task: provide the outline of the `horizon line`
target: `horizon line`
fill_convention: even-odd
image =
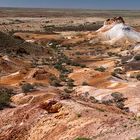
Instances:
[[[95,10],[100,11],[98,10],[105,11],[103,10],[114,11],[140,11],[140,9],[117,9],[111,8],[113,9],[109,8],[101,8],[103,9],[97,8],[81,8],[67,7],[30,7],[26,6],[28,7],[22,6],[15,7],[13,6],[0,6],[0,8],[8,8],[23,9],[49,9],[64,10],[64,9],[71,10]]]

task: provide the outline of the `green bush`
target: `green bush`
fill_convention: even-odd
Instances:
[[[72,93],[74,91],[72,89],[66,88],[63,90],[67,93]]]
[[[86,68],[86,65],[84,64],[80,64],[81,68]]]
[[[113,97],[114,97],[114,99],[118,101],[122,101],[123,97],[124,98],[122,94],[118,92],[114,92],[110,95]]]
[[[117,56],[118,54],[113,52],[109,52],[107,53],[110,57],[114,56]]]
[[[139,137],[134,140],[140,140],[140,137]]]
[[[67,81],[68,77],[66,74],[60,74],[59,79],[65,82]]]
[[[139,74],[136,76],[137,80],[140,80],[140,74]]]
[[[90,99],[92,103],[98,103],[98,101],[94,96],[90,96],[89,99]]]
[[[123,74],[123,73],[122,69],[118,68],[117,67],[114,71],[114,73],[119,74]]]
[[[117,73],[113,71],[111,74],[112,76],[117,77]]]
[[[62,65],[58,64],[55,64],[54,67],[55,68],[59,70],[63,69],[62,68]]]
[[[5,88],[1,87],[3,88],[0,88],[0,109],[2,109],[7,106],[9,106],[11,95],[12,97],[13,91],[12,89]]]
[[[32,84],[28,83],[24,83],[21,88],[22,88],[22,92],[27,93],[33,90],[34,88],[34,86]]]
[[[77,116],[79,119],[82,115],[78,113]]]
[[[83,82],[82,84],[83,86],[87,86],[90,85],[86,82]]]
[[[65,92],[60,94],[60,99],[62,100],[66,99],[70,99],[71,98],[70,93],[67,93]]]
[[[73,87],[75,85],[71,82],[68,82],[67,85],[69,87]]]
[[[51,81],[50,85],[51,83],[51,87],[52,86],[58,87],[63,85],[60,84],[61,81],[56,79],[56,80]]]
[[[139,61],[140,59],[140,54],[137,55],[133,58],[137,61]]]
[[[71,64],[73,66],[80,66],[80,64],[76,62],[72,61]]]
[[[101,67],[95,68],[96,71],[105,72],[106,68],[105,69],[102,65]]]
[[[82,53],[78,51],[79,52],[74,53],[77,55],[82,55],[84,53]]]

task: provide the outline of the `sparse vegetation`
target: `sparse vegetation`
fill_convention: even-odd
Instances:
[[[139,55],[137,55],[133,58],[137,61],[139,61],[140,59],[140,53]]]
[[[79,118],[82,116],[79,112],[77,115],[78,119]]]
[[[35,87],[31,84],[29,83],[25,83],[21,86],[22,92],[26,93],[31,92],[34,88]]]
[[[67,82],[67,86],[70,87],[74,87],[74,83],[72,82]]]
[[[73,91],[73,89],[67,88],[66,88],[63,90],[67,93],[72,93]]]
[[[56,80],[52,80],[50,83],[51,86],[53,86],[57,87],[62,86],[61,83],[61,81],[57,79]]]
[[[0,109],[5,109],[0,112],[0,125],[2,129],[2,137],[16,139],[30,136],[30,139],[34,137],[28,128],[33,124],[36,129],[36,134],[40,134],[39,139],[55,139],[56,134],[51,135],[47,132],[52,128],[59,132],[60,139],[87,140],[95,139],[116,138],[120,133],[122,139],[125,139],[127,133],[133,131],[128,135],[135,140],[139,140],[138,133],[140,117],[139,108],[139,96],[140,64],[140,57],[138,53],[139,44],[129,42],[126,37],[124,41],[117,41],[115,45],[110,45],[111,41],[102,42],[101,31],[100,34],[91,32],[104,24],[103,19],[107,17],[120,16],[124,12],[128,23],[131,19],[131,24],[136,27],[136,31],[140,29],[139,25],[139,20],[140,12],[136,10],[134,11],[115,11],[94,10],[58,9],[59,10],[51,9],[26,9],[22,8],[22,13],[18,7],[16,13],[12,12],[16,9],[12,8],[5,10],[2,8],[0,25],[1,23],[0,42],[0,85],[13,88],[16,93],[12,97],[13,93],[8,89],[0,90]],[[110,28],[118,24],[111,24],[111,21],[115,21],[115,17],[114,19],[109,20]],[[133,18],[129,19],[131,12],[133,16],[137,13],[137,19]],[[16,105],[14,109],[4,108]],[[45,127],[42,134],[38,131]],[[62,134],[65,129],[67,132],[65,136]],[[9,17],[5,17],[9,10]],[[135,113],[129,112],[129,109]],[[107,30],[103,30],[104,34]],[[112,127],[108,131],[109,126]],[[13,125],[18,127],[13,128]],[[130,78],[131,76],[135,79]],[[27,17],[21,18],[23,16]]]
[[[140,137],[137,138],[133,140],[140,140]]]
[[[116,107],[117,107],[123,110],[128,111],[129,111],[128,108],[123,107],[125,106],[124,103],[124,101],[128,98],[124,98],[122,94],[118,92],[115,92],[110,95],[114,98],[113,99],[112,102],[109,103],[115,103]]]
[[[87,24],[73,25],[58,26],[52,25],[44,26],[43,29],[44,27],[44,31],[48,31],[52,32],[57,31],[94,31],[101,27],[101,25],[97,24],[89,23]]]
[[[96,97],[90,96],[89,99],[90,99],[92,103],[98,103],[98,100],[96,99],[94,98]]]
[[[86,82],[83,82],[82,84],[83,86],[87,86],[90,85]]]
[[[76,140],[91,140],[91,139],[83,137],[79,137],[79,138],[74,139]]]
[[[82,55],[84,53],[82,53],[78,51],[79,52],[74,53],[77,55]]]
[[[118,53],[112,52],[108,52],[107,54],[111,57],[115,56],[120,57],[121,57]]]
[[[70,93],[64,92],[60,94],[60,99],[64,100],[65,99],[70,99],[71,98]]]
[[[124,73],[122,69],[120,68],[115,68],[114,71],[114,73],[119,74],[123,74]]]
[[[137,74],[136,78],[138,79],[136,80],[140,80],[140,74]]]
[[[105,68],[103,66],[95,68],[96,71],[105,72],[106,68]]]
[[[86,65],[84,64],[80,64],[81,68],[86,68]]]
[[[0,87],[0,110],[4,108],[4,107],[8,107],[10,103],[10,99],[13,94],[14,94],[12,89],[4,88],[5,87]]]
[[[117,92],[114,92],[111,94],[112,98],[113,96],[115,100],[120,101],[124,99],[123,95],[121,93]]]

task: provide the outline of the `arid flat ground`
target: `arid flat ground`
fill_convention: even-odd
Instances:
[[[103,44],[99,42],[93,44],[89,42],[93,39],[89,36],[102,26],[104,21],[108,18],[118,16],[122,16],[128,25],[132,26],[135,30],[140,31],[140,11],[122,11],[116,10],[112,11],[94,10],[38,9],[29,9],[1,8],[0,11],[0,110],[0,140],[95,140],[140,140],[140,54],[139,44],[134,44],[126,43],[114,45]],[[133,61],[130,60],[134,57]]]

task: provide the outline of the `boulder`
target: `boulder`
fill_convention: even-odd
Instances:
[[[59,112],[59,110],[62,106],[63,105],[59,102],[55,100],[50,100],[46,102],[40,104],[39,107],[45,110],[49,113],[55,113]]]

